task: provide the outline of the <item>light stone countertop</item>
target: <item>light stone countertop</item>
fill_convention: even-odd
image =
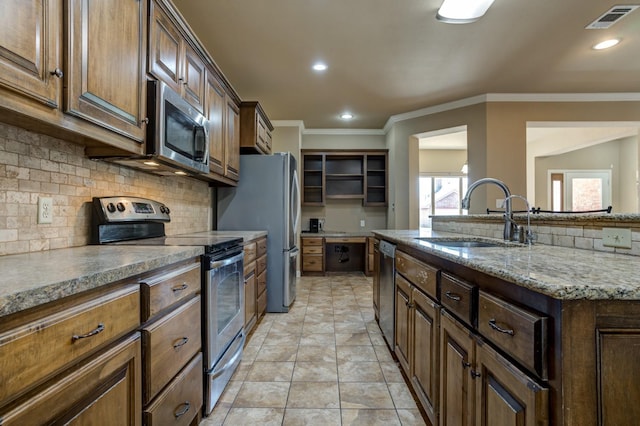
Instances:
[[[451,261],[557,299],[565,300],[580,299],[603,300],[640,300],[640,257],[635,256],[536,244],[531,246],[515,244],[508,246],[490,247],[460,248],[440,246],[416,239],[420,237],[471,239],[487,240],[487,238],[445,232],[408,230],[377,230],[372,232],[379,238],[414,248]]]
[[[95,245],[13,255],[0,256],[0,317],[14,313],[124,279],[203,254],[203,247],[189,246],[120,246]]]
[[[255,231],[214,231],[207,231],[195,233],[183,234],[179,235],[198,236],[210,236],[231,237],[235,237],[242,238],[244,243],[263,237],[268,235],[267,231],[263,230]]]
[[[373,236],[373,233],[370,231],[337,231],[328,230],[324,231],[321,231],[314,233],[307,231],[303,231],[301,235],[302,238],[309,237],[328,237],[330,238],[335,237],[339,238],[342,237],[346,238],[353,237],[366,237]]]

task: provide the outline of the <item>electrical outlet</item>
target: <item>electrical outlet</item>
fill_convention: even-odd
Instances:
[[[603,245],[605,246],[623,248],[631,248],[632,246],[631,240],[632,234],[630,229],[618,228],[602,228],[602,237]]]
[[[360,227],[365,227],[365,220],[363,219],[361,220],[360,221]]]
[[[53,202],[51,197],[38,197],[38,224],[51,224],[53,220]]]

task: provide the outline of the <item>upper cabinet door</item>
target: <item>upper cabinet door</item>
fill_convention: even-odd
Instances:
[[[60,42],[61,0],[3,0],[0,16],[0,85],[16,91],[23,95],[54,108],[59,106],[59,88],[63,72],[59,59]]]
[[[69,0],[67,21],[68,53],[66,112],[88,120],[138,141],[144,141],[144,120],[146,116],[145,100],[146,90],[146,1],[142,0]]]
[[[204,62],[198,54],[192,47],[185,43],[184,74],[182,78],[183,88],[183,97],[200,112],[204,112],[204,102],[205,84],[206,75]]]
[[[164,82],[177,92],[181,94],[181,80],[182,70],[180,69],[182,60],[183,37],[177,28],[165,12],[158,7],[154,1],[150,1],[150,5],[151,9],[150,14],[149,45],[148,65],[149,71],[153,75]]]
[[[210,171],[223,176],[225,171],[225,142],[224,138],[226,105],[225,100],[226,93],[223,88],[212,73],[207,73],[207,87],[206,98],[207,106],[206,110],[209,123],[210,149],[210,162],[209,160]]]
[[[239,180],[240,166],[240,112],[238,107],[232,99],[227,95],[227,107],[225,137],[226,146],[225,147],[226,165],[225,176],[235,181]]]

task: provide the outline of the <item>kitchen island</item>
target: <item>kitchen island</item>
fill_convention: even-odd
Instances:
[[[393,349],[428,415],[432,422],[465,418],[472,424],[547,424],[570,425],[629,424],[640,415],[640,368],[636,365],[640,354],[640,303],[639,258],[635,256],[537,244],[529,246],[455,233],[432,231],[387,231],[373,231],[377,238],[397,244],[395,305],[396,335]],[[489,247],[455,247],[438,244],[439,239],[494,242]]]

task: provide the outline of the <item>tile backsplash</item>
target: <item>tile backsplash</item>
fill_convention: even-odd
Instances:
[[[171,222],[166,225],[166,233],[170,235],[189,232],[205,231],[211,229],[211,191],[207,183],[184,177],[162,177],[148,174],[105,162],[91,160],[85,157],[83,147],[70,142],[0,123],[0,255],[30,252],[86,245],[89,241],[91,220],[91,197],[119,195],[137,196],[156,200],[165,203],[171,210]],[[37,224],[38,197],[51,197],[53,201],[53,224]]]

